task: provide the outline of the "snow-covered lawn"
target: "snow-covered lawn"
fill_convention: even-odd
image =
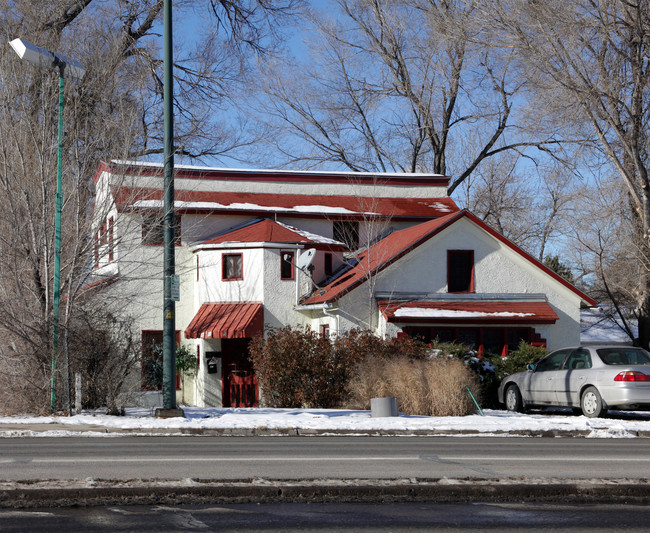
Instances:
[[[49,424],[56,424],[56,430],[46,434],[66,436],[76,429],[70,426],[99,426],[116,430],[123,429],[145,433],[149,430],[188,428],[201,429],[264,429],[333,430],[360,431],[377,430],[457,432],[483,435],[551,431],[574,431],[587,432],[590,437],[634,437],[640,432],[650,435],[650,413],[614,413],[606,418],[589,419],[583,416],[572,416],[568,411],[538,412],[518,414],[497,410],[484,410],[485,416],[476,415],[461,417],[422,417],[401,415],[397,417],[373,418],[369,411],[326,409],[215,408],[183,407],[185,418],[157,419],[152,414],[152,408],[128,408],[125,416],[109,416],[97,411],[66,417],[0,416],[0,436],[11,436],[3,424],[22,425]]]

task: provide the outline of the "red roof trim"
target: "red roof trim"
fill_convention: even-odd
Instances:
[[[493,324],[553,324],[560,318],[547,302],[497,301],[447,301],[443,302],[421,301],[402,302],[394,301],[379,301],[378,305],[381,312],[388,322],[403,323],[450,324],[466,324],[470,323]],[[426,315],[426,310],[436,311],[435,316],[407,316],[396,316],[397,312],[406,309],[422,309]],[[462,316],[463,313],[475,313],[475,316]]]
[[[175,177],[187,179],[234,181],[280,182],[285,183],[328,183],[387,184],[417,186],[422,185],[447,187],[449,183],[449,177],[437,174],[413,173],[336,172],[318,171],[303,171],[260,169],[228,169],[193,167],[185,167],[177,165],[174,170]],[[148,176],[163,176],[163,167],[158,165],[138,165],[113,162],[109,163],[103,162],[99,165],[104,170],[122,174]]]
[[[185,338],[189,339],[202,338],[247,338],[263,332],[264,313],[262,303],[204,303],[200,308],[184,332]]]

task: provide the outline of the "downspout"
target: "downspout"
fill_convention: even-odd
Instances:
[[[336,313],[331,312],[329,308],[324,307],[322,310],[325,315],[336,319],[336,326],[335,335],[338,336],[340,329],[340,315],[337,308]]]

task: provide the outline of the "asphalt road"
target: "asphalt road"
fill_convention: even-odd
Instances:
[[[145,437],[110,437],[104,438],[71,437],[67,438],[34,438],[0,439],[0,481],[28,480],[105,479],[119,480],[160,478],[164,479],[237,480],[257,478],[278,480],[297,479],[395,479],[406,478],[429,479],[483,479],[494,480],[506,478],[583,479],[644,479],[650,477],[650,439],[501,438],[399,437]]]
[[[0,510],[0,530],[4,532],[37,532],[92,531],[96,533],[122,531],[216,531],[222,532],[261,531],[334,531],[355,532],[384,531],[388,532],[445,530],[450,531],[552,531],[556,533],[564,531],[646,531],[650,518],[650,510],[647,506],[631,505],[602,505],[530,504],[512,503],[489,504],[480,502],[459,504],[410,503],[404,504],[262,504],[181,506],[175,505],[117,506],[82,508],[54,508],[35,510]]]

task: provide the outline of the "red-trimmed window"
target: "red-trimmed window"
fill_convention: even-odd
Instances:
[[[114,259],[114,218],[110,217],[108,220],[108,259],[111,263]]]
[[[95,268],[99,267],[99,232],[95,232],[94,237],[94,266]]]
[[[294,270],[294,264],[295,252],[291,251],[282,251],[280,255],[281,257],[281,263],[280,267],[281,273],[281,280],[293,280],[295,275]]]
[[[241,253],[234,254],[222,254],[222,280],[224,281],[243,280],[243,259]]]
[[[329,338],[330,334],[330,328],[329,324],[325,324],[321,325],[321,335],[325,338]]]
[[[435,341],[440,342],[455,342],[477,351],[479,356],[489,354],[499,354],[506,357],[510,351],[516,350],[522,341],[528,343],[540,346],[546,346],[545,341],[539,337],[533,328],[519,327],[470,327],[448,326],[404,326],[403,333],[427,343]]]
[[[474,279],[474,250],[447,250],[447,278],[448,292],[453,293],[461,293],[474,292],[475,288]]]

